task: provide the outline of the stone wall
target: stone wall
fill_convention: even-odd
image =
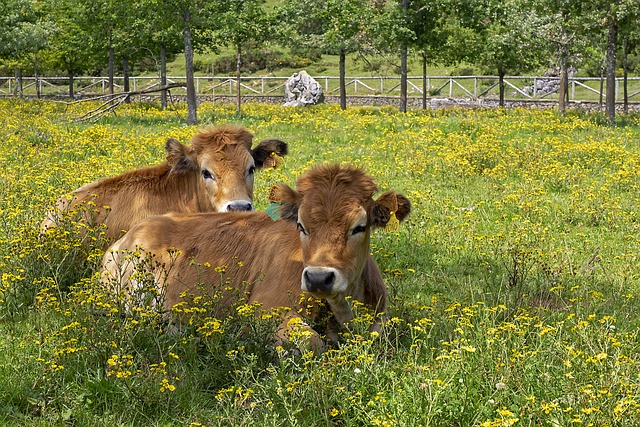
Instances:
[[[498,100],[485,98],[477,100],[465,98],[430,97],[427,100],[427,107],[432,109],[461,107],[468,108],[496,108],[500,105]],[[399,98],[391,96],[380,96],[371,95],[367,96],[347,96],[347,106],[399,106]],[[507,108],[513,108],[520,107],[527,108],[556,109],[558,103],[554,100],[518,100],[514,101],[506,100],[505,104]],[[285,101],[284,96],[247,95],[241,97],[242,103],[255,102],[274,104],[283,104]],[[604,111],[604,103],[601,107],[597,101],[583,101],[579,102],[569,102],[567,109],[579,109],[592,112]],[[221,102],[236,103],[236,97],[227,95],[198,95],[198,102]],[[408,97],[407,102],[408,108],[417,109],[422,108],[422,97]],[[640,102],[629,102],[629,112],[640,113]],[[331,95],[325,95],[325,103],[339,104],[339,96]],[[180,95],[172,95],[173,102],[186,102],[186,96]],[[145,100],[154,101],[158,100],[159,96],[145,97]],[[616,110],[622,112],[623,104],[617,102]],[[303,107],[289,107],[293,108],[305,108]]]
[[[499,104],[498,99],[484,98],[477,100],[469,98],[427,97],[427,107],[432,109],[461,107],[466,108],[497,108]],[[371,95],[363,96],[347,96],[347,106],[399,106],[399,97]],[[523,107],[528,108],[557,109],[557,100],[506,100],[505,104],[507,108]],[[255,102],[284,105],[285,100],[284,96],[250,95],[242,95],[242,103]],[[597,101],[582,101],[578,102],[569,102],[567,109],[579,109],[592,112],[604,111],[604,104],[600,105]],[[198,102],[217,102],[236,103],[236,96],[228,95],[198,95]],[[422,97],[408,97],[407,102],[408,109],[422,109]],[[151,94],[142,96],[133,96],[131,100],[138,101],[160,102],[159,95]],[[640,113],[640,101],[629,102],[629,112]],[[339,96],[333,95],[325,95],[325,103],[339,104]],[[170,102],[186,102],[186,95],[171,95]],[[619,101],[616,105],[617,111],[622,112],[623,104]],[[68,99],[68,97],[55,96],[54,99]],[[35,96],[26,96],[23,98],[35,99]],[[291,108],[306,108],[304,107],[287,107]]]

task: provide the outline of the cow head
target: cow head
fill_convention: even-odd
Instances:
[[[347,295],[355,296],[359,291],[354,287],[360,286],[362,272],[369,253],[370,228],[386,226],[393,215],[399,220],[404,220],[410,211],[410,202],[404,195],[394,192],[386,192],[374,201],[373,196],[378,189],[371,178],[358,168],[328,165],[314,168],[298,180],[296,191],[283,184],[273,189],[272,198],[281,202],[282,217],[286,220],[295,221],[299,230],[303,256],[304,268],[301,279],[301,288],[316,297],[330,300],[343,299]]]
[[[167,158],[172,174],[191,174],[196,181],[199,202],[202,211],[253,211],[253,188],[255,171],[265,166],[268,159],[274,155],[283,156],[287,154],[288,147],[285,142],[275,139],[262,140],[256,148],[251,148],[253,135],[241,126],[225,126],[218,128],[208,128],[196,134],[192,139],[192,146],[185,146],[174,139],[169,139],[166,143]]]

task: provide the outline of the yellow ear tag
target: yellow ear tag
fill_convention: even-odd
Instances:
[[[282,201],[281,200],[277,195],[278,186],[272,186],[269,192],[268,199],[270,202],[275,203],[279,203]]]
[[[284,163],[284,158],[280,156],[275,153],[276,152],[271,152],[269,157],[264,161],[264,167],[267,168],[271,167],[275,169],[283,165]]]
[[[390,217],[385,227],[385,231],[390,232],[395,232],[399,230],[399,221],[396,216],[396,213],[392,211],[391,213],[390,211]]]
[[[276,193],[277,187],[273,186],[270,190],[268,198],[271,203],[265,210],[267,214],[273,221],[277,221],[281,216],[281,210],[280,208],[283,203],[277,196]]]
[[[394,194],[393,204],[390,210],[390,217],[385,227],[385,231],[388,232],[395,232],[399,230],[399,221],[396,216],[396,213],[398,209],[397,197]]]

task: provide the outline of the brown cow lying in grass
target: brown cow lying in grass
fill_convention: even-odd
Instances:
[[[303,291],[325,301],[340,325],[354,318],[349,296],[379,313],[386,310],[386,289],[378,267],[370,254],[370,229],[376,227],[383,227],[394,217],[401,221],[410,213],[410,202],[404,195],[390,191],[373,200],[377,188],[372,179],[358,168],[329,165],[314,168],[299,179],[295,190],[284,184],[273,188],[271,197],[281,203],[282,218],[274,222],[265,212],[198,214],[170,214],[148,218],[134,227],[108,250],[103,259],[103,277],[115,290],[133,294],[143,285],[135,279],[142,277],[130,255],[134,251],[153,256],[153,262],[144,264],[149,268],[157,286],[164,286],[162,305],[168,309],[180,302],[185,292],[198,292],[198,282],[210,287],[221,280],[214,266],[233,265],[240,261],[243,265],[230,281],[236,288],[247,286],[248,303],[261,303],[263,310],[285,306],[290,308],[279,328],[278,338],[287,340],[289,319],[299,317],[296,305]],[[320,346],[322,342],[314,331],[311,345]],[[200,265],[207,263],[213,267],[195,269],[194,262]]]
[[[85,220],[95,224],[105,223],[107,230],[107,238],[112,241],[120,237],[123,233],[145,217],[172,212],[193,213],[215,211],[253,211],[253,194],[254,172],[272,161],[272,153],[281,156],[287,155],[287,143],[274,139],[263,140],[255,148],[251,148],[253,135],[241,126],[228,125],[223,127],[206,129],[193,136],[191,146],[186,146],[174,139],[166,141],[167,163],[131,171],[115,177],[107,178],[85,185],[58,200],[55,212],[50,212],[40,226],[43,230],[56,225],[62,212],[93,202],[97,210],[86,209]]]

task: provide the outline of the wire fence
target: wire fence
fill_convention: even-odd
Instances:
[[[408,76],[408,96],[422,96],[425,91],[428,97],[466,98],[475,100],[496,98],[499,93],[499,80],[496,76]],[[226,96],[235,95],[239,83],[242,96],[283,96],[287,77],[257,76],[244,76],[238,81],[235,77],[213,76],[199,76],[195,78],[196,93],[200,95]],[[19,79],[12,77],[0,77],[0,96],[36,96],[61,98],[69,97],[69,77],[23,77]],[[513,100],[557,100],[559,77],[529,76],[508,76],[504,78],[506,98]],[[400,79],[397,75],[383,77],[346,77],[347,96],[400,96]],[[569,100],[573,102],[600,101],[605,97],[605,78],[574,77],[569,79]],[[105,95],[109,90],[108,77],[75,77],[73,87],[74,96],[81,98]],[[139,91],[161,86],[159,77],[136,76],[129,79],[129,91]],[[335,76],[314,76],[327,95],[337,95],[339,90],[339,78]],[[640,101],[640,77],[629,77],[627,83],[627,99],[631,101]],[[616,102],[623,102],[623,78],[616,78]],[[124,92],[125,83],[123,77],[114,77],[114,93]],[[169,84],[186,83],[186,76],[171,76],[166,79]],[[186,94],[186,87],[173,87],[171,93],[177,95]]]

